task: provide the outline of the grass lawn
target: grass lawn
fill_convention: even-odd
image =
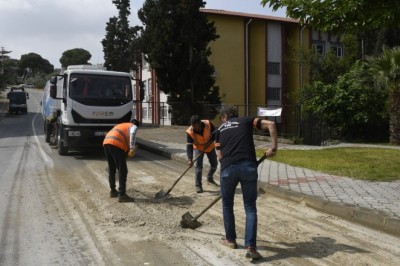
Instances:
[[[302,167],[334,175],[351,177],[351,178],[374,181],[387,181],[400,180],[400,150],[377,148],[330,148],[321,150],[279,150],[276,156],[268,159],[298,167]],[[257,156],[262,156],[262,150],[257,150]]]

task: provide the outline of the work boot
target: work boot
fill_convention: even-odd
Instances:
[[[111,190],[110,193],[110,198],[114,198],[118,197],[119,194],[117,190]]]
[[[207,179],[208,184],[216,186],[220,186],[213,180],[215,179]]]
[[[126,194],[122,194],[124,195],[119,195],[118,198],[118,202],[133,202],[134,200],[134,198],[130,197]]]
[[[250,247],[247,247],[246,258],[256,259],[254,260],[262,258],[261,254],[254,248]]]
[[[238,247],[236,241],[231,241],[224,238],[221,240],[221,244],[227,247],[232,249],[236,249]]]
[[[196,186],[196,192],[199,193],[203,193],[204,192],[202,186]]]

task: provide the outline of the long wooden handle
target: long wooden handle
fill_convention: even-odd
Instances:
[[[193,161],[193,164],[188,166],[184,172],[177,178],[171,187],[168,191],[167,194],[170,192],[179,181],[186,173],[193,165],[197,160],[204,152],[202,152],[198,154]]]
[[[209,209],[215,204],[222,198],[222,195],[221,194],[213,200],[206,208],[193,218],[194,221],[195,219],[195,221]],[[267,156],[265,153],[257,162],[257,166],[263,161],[267,158]]]

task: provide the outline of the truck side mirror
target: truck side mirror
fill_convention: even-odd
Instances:
[[[51,84],[50,87],[50,97],[54,99],[57,98],[57,85],[55,84]]]
[[[50,84],[56,85],[57,83],[57,76],[52,76],[50,79]]]
[[[29,93],[26,93],[26,98],[29,99]]]

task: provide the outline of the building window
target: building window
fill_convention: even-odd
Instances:
[[[275,100],[280,101],[281,97],[280,96],[281,89],[278,87],[268,87],[267,92],[267,99],[268,101],[273,100]]]
[[[280,63],[278,62],[268,62],[267,67],[268,74],[273,75],[280,75]]]
[[[343,55],[343,45],[341,44],[335,43],[331,43],[331,51],[335,54],[336,54],[337,57],[342,57]]]
[[[152,86],[151,82],[152,84],[152,80],[150,77],[147,81],[148,84],[147,89],[148,90],[147,93],[149,95],[149,99],[152,95]]]
[[[142,110],[142,119],[147,119],[148,117],[148,107],[146,106],[147,107],[143,107]]]
[[[321,55],[325,55],[325,47],[324,42],[314,42],[312,45],[312,46],[314,53]]]

